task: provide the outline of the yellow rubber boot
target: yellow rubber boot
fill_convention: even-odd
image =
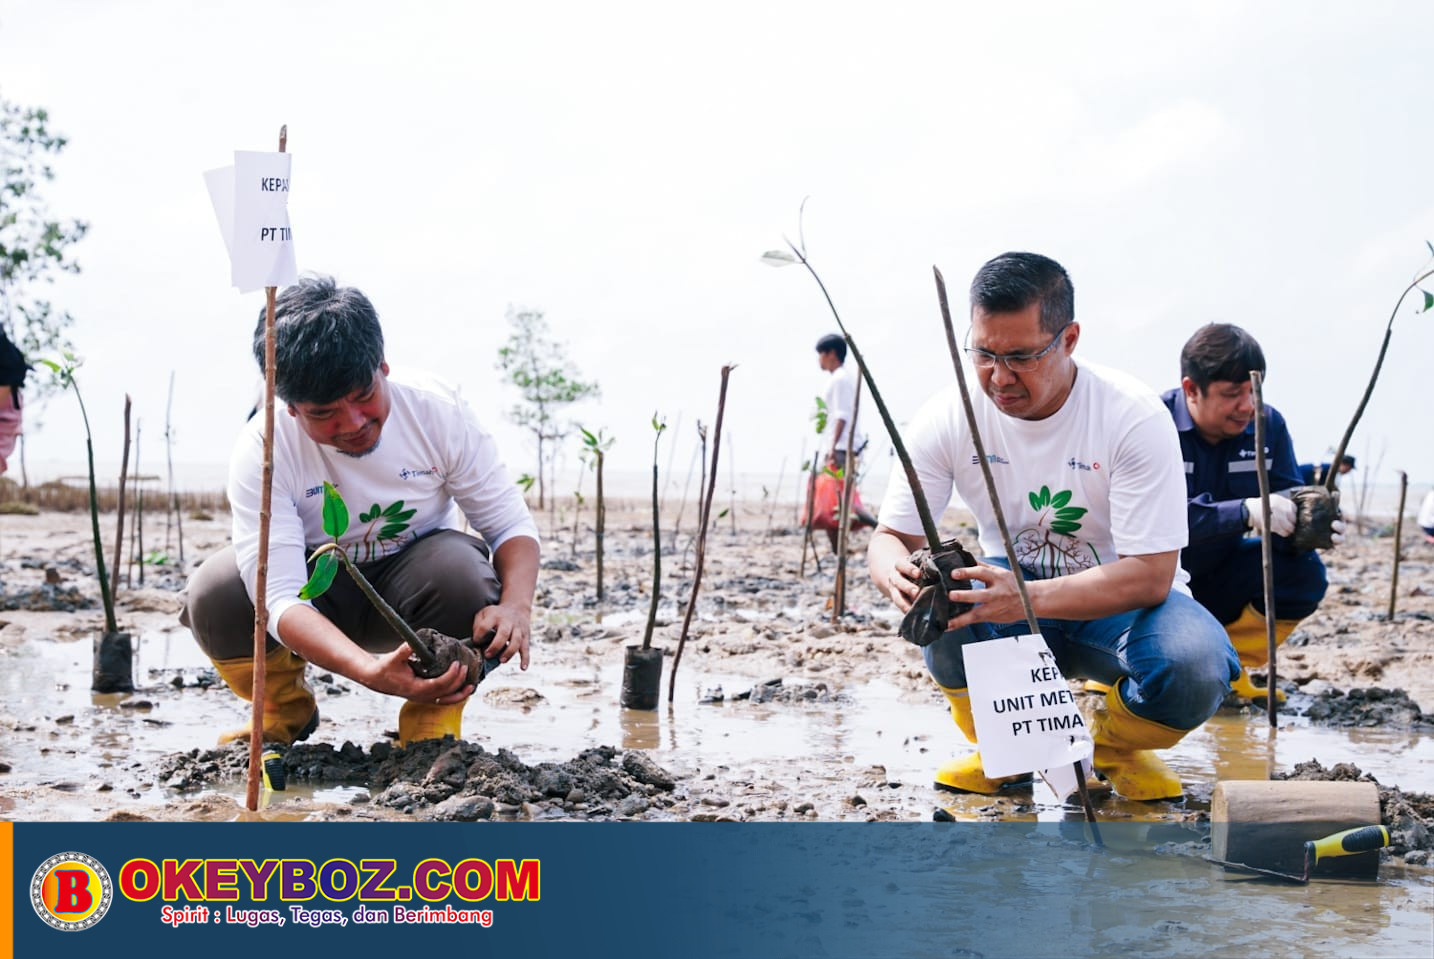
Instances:
[[[407,746],[415,742],[452,736],[455,740],[461,738],[461,716],[468,699],[459,703],[447,705],[406,701],[400,709],[399,718],[399,746]]]
[[[994,778],[986,777],[981,761],[979,752],[972,752],[967,755],[950,760],[940,766],[936,774],[934,784],[937,788],[955,792],[990,794],[998,793],[1004,786],[1029,780],[1027,776],[1015,776]],[[953,719],[968,741],[975,745],[977,741],[967,688],[953,689],[939,687],[948,699]]]
[[[314,695],[304,678],[307,662],[285,647],[281,646],[267,655],[265,664],[264,741],[286,744],[306,739],[317,728],[319,717]],[[253,660],[249,658],[227,660],[211,660],[220,676],[234,693],[243,700],[252,701],[254,675]],[[242,727],[221,733],[217,741],[221,744],[250,737],[251,722]]]
[[[1178,776],[1151,750],[1171,747],[1183,738],[1186,732],[1134,715],[1124,702],[1116,685],[1107,693],[1105,710],[1096,714],[1092,726],[1094,746],[1093,764],[1121,797],[1134,800],[1179,800],[1183,795],[1183,788]]]
[[[1240,676],[1231,684],[1231,690],[1238,696],[1248,699],[1264,699],[1268,694],[1268,689],[1254,685],[1248,674],[1248,669],[1265,667],[1268,662],[1268,644],[1266,620],[1252,605],[1246,607],[1238,619],[1224,627],[1239,658],[1242,668]],[[1277,647],[1283,643],[1299,624],[1299,620],[1276,619],[1275,624],[1275,638]],[[1277,688],[1275,692],[1276,703],[1284,703],[1287,694]]]

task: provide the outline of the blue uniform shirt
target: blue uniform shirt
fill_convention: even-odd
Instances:
[[[1195,576],[1224,559],[1231,545],[1243,538],[1248,527],[1242,500],[1259,496],[1253,420],[1242,434],[1212,445],[1200,436],[1189,413],[1182,391],[1176,388],[1161,395],[1176,425],[1183,457],[1188,499],[1189,546],[1182,552],[1182,565]],[[1266,404],[1265,454],[1271,492],[1302,485],[1291,438],[1281,413]],[[1280,544],[1284,538],[1276,536],[1275,543]]]

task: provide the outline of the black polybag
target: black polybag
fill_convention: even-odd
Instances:
[[[910,554],[909,561],[921,571],[921,578],[917,581],[921,589],[915,601],[902,620],[898,633],[901,638],[921,647],[929,645],[943,634],[950,619],[971,609],[973,604],[951,601],[948,594],[952,590],[968,590],[972,588],[968,580],[952,581],[949,573],[955,569],[975,566],[978,562],[956,539],[943,542],[940,549],[934,553],[927,547]]]

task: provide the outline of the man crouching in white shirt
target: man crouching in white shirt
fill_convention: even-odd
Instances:
[[[303,675],[307,662],[404,701],[398,720],[400,744],[461,735],[461,713],[474,688],[458,662],[436,679],[419,678],[408,665],[409,649],[346,575],[312,602],[297,597],[308,577],[307,557],[330,538],[321,527],[325,481],[337,487],[354,517],[338,544],[407,624],[482,643],[485,659],[529,665],[530,622],[540,554],[536,524],[500,460],[496,444],[453,389],[423,376],[390,376],[377,312],[360,290],[337,287],[332,278],[307,276],[278,294],[275,315],[275,385],[288,414],[275,417],[271,514],[266,595],[269,628],[265,681],[264,740],[284,744],[306,738],[318,726],[318,708]],[[240,435],[231,459],[228,492],[233,520],[232,545],[207,558],[189,581],[181,619],[236,696],[251,699],[254,608],[263,456],[263,417],[253,417]],[[254,355],[264,366],[265,326],[262,310],[253,341]],[[482,538],[450,529],[456,506]],[[221,735],[220,743],[250,736],[247,726]]]
[[[1216,712],[1240,666],[1220,624],[1191,597],[1177,559],[1188,538],[1182,458],[1173,424],[1158,396],[1133,378],[1073,358],[1081,327],[1074,320],[1073,289],[1066,271],[1052,259],[1032,253],[1007,253],[982,266],[971,286],[971,322],[967,352],[982,390],[972,395],[974,413],[1041,632],[1065,676],[1091,678],[1111,687],[1093,729],[1095,768],[1127,800],[1173,800],[1183,796],[1182,782],[1153,751],[1170,747]],[[907,445],[933,517],[940,518],[954,491],[976,517],[983,563],[951,573],[974,588],[949,594],[972,608],[945,623],[946,632],[922,649],[928,670],[947,697],[957,726],[973,744],[975,735],[961,646],[1029,631],[958,392],[953,385],[928,401],[908,429]],[[920,573],[907,556],[926,542],[905,472],[894,468],[868,553],[871,578],[904,612],[918,598]],[[936,785],[957,791],[995,793],[1011,780],[987,777],[977,751],[941,766]]]

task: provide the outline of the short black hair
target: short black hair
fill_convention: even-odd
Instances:
[[[970,289],[970,307],[973,312],[978,309],[986,313],[1015,313],[1026,309],[1033,303],[1040,302],[1040,327],[1044,332],[1053,336],[1074,320],[1073,286],[1065,269],[1051,258],[1028,252],[1007,252],[985,263],[973,278]]]
[[[383,335],[375,309],[365,295],[353,287],[338,287],[332,276],[306,275],[277,295],[275,314],[275,392],[287,403],[328,404],[370,384],[384,359]],[[265,351],[265,310],[261,309],[253,340],[254,356],[263,372]]]
[[[1252,335],[1238,326],[1222,323],[1209,323],[1197,330],[1184,345],[1181,352],[1181,375],[1193,381],[1204,396],[1211,382],[1220,381],[1242,383],[1249,380],[1252,371],[1259,371],[1264,376],[1266,368],[1264,354],[1259,344]]]
[[[836,334],[826,334],[816,342],[816,350],[819,354],[830,352],[836,353],[839,363],[844,363],[847,353],[847,344],[843,336]]]

